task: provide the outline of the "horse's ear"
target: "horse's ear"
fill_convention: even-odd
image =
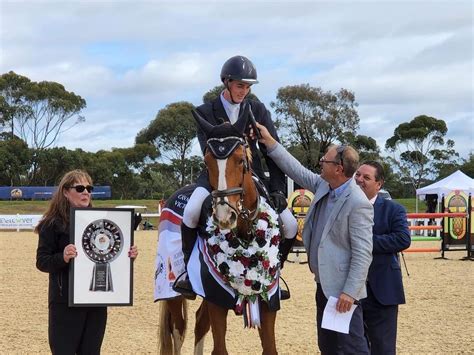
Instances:
[[[245,102],[240,108],[239,117],[234,126],[240,134],[244,134],[246,126],[247,126],[249,109],[250,109],[250,105],[249,104]]]
[[[213,125],[212,125],[208,122],[199,114],[197,110],[192,110],[192,114],[196,121],[207,137],[210,135],[211,131],[214,127]]]

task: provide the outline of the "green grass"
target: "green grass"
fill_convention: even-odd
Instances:
[[[0,214],[43,214],[47,209],[49,201],[0,201]],[[121,205],[128,205],[147,206],[147,213],[157,213],[158,209],[158,200],[93,200],[93,207],[112,208]],[[144,213],[141,209],[139,212]]]
[[[42,214],[46,211],[49,201],[0,201],[0,214]],[[93,200],[93,207],[112,208],[121,205],[132,205],[147,206],[147,213],[156,213],[158,210],[158,200]],[[416,212],[416,205],[414,197],[409,199],[396,199],[396,201],[403,205],[407,210],[407,212]],[[419,211],[423,212],[427,209],[424,201],[418,201],[418,207]],[[142,213],[145,211],[138,211]]]
[[[416,199],[414,198],[406,198],[404,199],[395,199],[395,201],[399,203],[405,207],[408,213],[416,212]],[[418,212],[425,212],[426,210],[426,206],[425,201],[420,201],[419,199],[418,204]]]

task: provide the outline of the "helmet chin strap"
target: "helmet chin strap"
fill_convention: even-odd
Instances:
[[[224,85],[226,89],[229,93],[231,99],[231,103],[234,104],[241,104],[237,102],[233,99],[233,96],[228,84],[229,80],[230,79],[226,79],[224,82]],[[244,99],[249,95],[251,90],[249,90],[249,91],[245,97],[244,98]]]

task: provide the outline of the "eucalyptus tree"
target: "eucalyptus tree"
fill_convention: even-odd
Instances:
[[[62,84],[48,81],[34,82],[27,78],[11,71],[0,76],[0,106],[2,110],[2,119],[5,125],[9,125],[13,136],[17,135],[27,143],[30,148],[39,150],[50,147],[55,143],[61,134],[79,123],[84,122],[85,118],[79,114],[86,106],[86,101],[80,96],[66,90]]]
[[[178,177],[180,186],[184,186],[186,182],[187,168],[186,159],[188,159],[192,149],[193,141],[197,135],[195,121],[191,112],[194,107],[190,102],[176,102],[168,105],[159,111],[155,117],[148,126],[139,132],[136,137],[136,143],[153,143],[159,149],[161,156],[170,162],[174,162],[179,166]]]
[[[414,189],[418,188],[425,182],[429,181],[429,177],[436,178],[440,168],[449,162],[457,162],[458,158],[458,154],[454,149],[454,141],[445,139],[448,129],[444,120],[424,115],[414,117],[410,122],[403,122],[395,128],[393,136],[388,139],[385,146],[388,151],[392,153],[391,159],[394,164],[399,170],[402,176],[410,181]]]
[[[356,109],[358,105],[355,101],[355,95],[350,91],[342,88],[337,92],[325,91],[319,87],[311,87],[308,83],[299,85],[281,87],[277,93],[276,100],[269,105],[274,109],[278,119],[277,123],[287,132],[283,136],[291,146],[300,146],[302,153],[301,162],[310,169],[316,170],[320,158],[331,144],[344,141],[346,132],[355,133],[359,126],[359,117]]]
[[[25,142],[17,137],[12,138],[9,136],[10,135],[0,134],[0,185],[15,186],[26,184],[28,171],[31,163],[31,151]]]

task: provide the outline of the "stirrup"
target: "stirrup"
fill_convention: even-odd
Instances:
[[[288,290],[280,289],[280,300],[286,300],[290,299],[291,295],[290,297],[290,292]]]
[[[283,282],[285,286],[286,289],[282,289],[280,286],[280,300],[287,300],[291,298],[291,294],[288,286],[285,280],[280,275],[280,278]]]
[[[196,298],[196,294],[192,289],[191,282],[190,284],[189,278],[185,277],[187,278],[182,279],[183,275],[187,273],[186,272],[185,270],[182,274],[180,274],[173,284],[172,287],[173,291],[174,291],[181,294],[184,298],[191,300],[195,300]]]

